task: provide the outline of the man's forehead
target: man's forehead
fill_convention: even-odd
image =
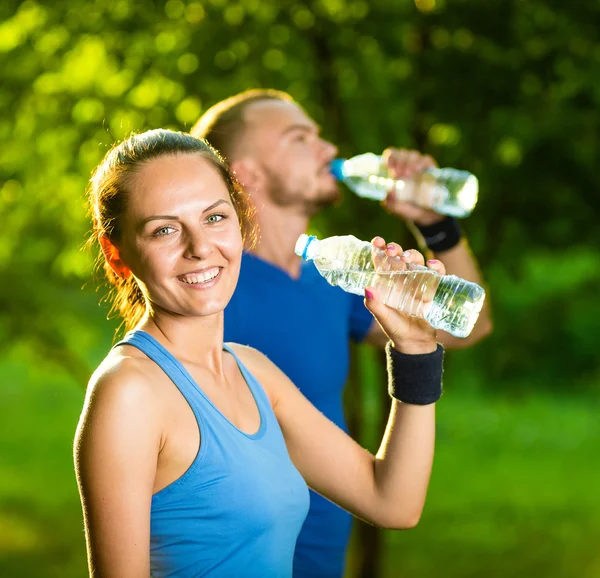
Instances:
[[[250,104],[245,111],[244,117],[244,121],[246,128],[252,130],[258,128],[281,131],[293,125],[302,125],[308,128],[318,128],[316,124],[306,113],[300,106],[293,102],[278,100],[265,100]]]

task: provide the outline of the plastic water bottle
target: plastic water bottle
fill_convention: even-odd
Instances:
[[[306,260],[312,260],[321,274],[331,285],[338,286],[348,292],[363,296],[365,287],[371,286],[377,289],[386,305],[418,318],[425,319],[433,327],[459,337],[467,337],[475,325],[485,297],[485,290],[476,284],[452,275],[441,275],[429,268],[417,265],[404,263],[399,257],[388,257],[386,252],[375,247],[370,242],[362,241],[351,235],[331,237],[321,240],[303,233],[296,242],[295,253]]]
[[[433,209],[438,213],[460,218],[468,216],[476,205],[478,196],[478,180],[472,173],[451,168],[428,168],[409,179],[394,179],[390,177],[382,156],[371,153],[366,153],[347,159],[335,159],[330,166],[331,173],[339,180],[343,182],[358,196],[379,201],[385,199],[389,191],[394,190],[398,199],[412,202],[420,206]]]

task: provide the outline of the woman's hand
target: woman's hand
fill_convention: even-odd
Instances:
[[[432,299],[436,289],[423,278],[422,282],[416,275],[407,275],[404,280],[407,291],[416,292],[419,307],[410,314],[401,312],[396,308],[385,305],[377,288],[372,286],[365,288],[365,305],[373,314],[379,325],[397,350],[409,354],[431,353],[437,349],[436,330],[426,321],[414,316],[414,314],[422,314],[423,310]],[[376,270],[388,272],[407,270],[409,264],[424,265],[424,257],[418,250],[404,251],[398,244],[392,243],[387,244],[381,237],[375,237],[372,242],[374,248],[373,259]],[[427,267],[441,275],[445,275],[445,268],[441,261],[427,261]],[[397,281],[399,287],[403,281]]]

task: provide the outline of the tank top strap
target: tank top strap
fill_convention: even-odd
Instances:
[[[204,423],[216,432],[230,429],[250,439],[261,439],[268,428],[271,416],[274,418],[270,403],[264,391],[256,379],[244,365],[230,347],[224,344],[222,348],[233,356],[255,400],[260,416],[260,423],[259,430],[253,434],[249,434],[240,430],[227,419],[213,403],[189,373],[182,363],[151,335],[141,330],[133,330],[125,335],[124,339],[117,343],[115,347],[125,344],[138,348],[160,367],[177,387],[192,409],[199,424]]]
[[[256,402],[262,417],[266,418],[270,417],[273,413],[270,401],[262,386],[256,378],[243,363],[238,356],[230,346],[224,343],[223,345],[223,349],[231,354],[234,358]]]
[[[180,361],[175,358],[168,350],[153,337],[149,334],[141,330],[133,330],[126,334],[122,340],[117,343],[114,347],[126,344],[133,346],[140,350],[149,358],[158,365],[177,387],[192,409],[197,418],[200,418],[199,411],[203,400],[209,402],[209,401]]]

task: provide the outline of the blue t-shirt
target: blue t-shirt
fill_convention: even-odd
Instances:
[[[258,382],[226,344],[223,348],[233,355],[257,405],[260,416],[260,427],[253,435],[241,431],[217,409],[180,362],[152,336],[142,331],[132,331],[119,343],[135,346],[161,367],[178,388],[190,406],[196,418],[200,432],[200,449],[192,464],[181,477],[152,496],[150,523],[150,554],[151,576],[158,578],[292,578],[292,558],[297,537],[309,507],[309,494],[306,484],[290,459],[282,433],[266,394]]]
[[[289,376],[307,398],[334,423],[347,431],[343,410],[342,396],[349,372],[349,340],[362,341],[373,323],[373,316],[364,306],[362,297],[350,294],[328,284],[312,263],[303,262],[299,279],[293,279],[281,269],[251,254],[244,254],[236,292],[225,310],[225,341],[250,345],[263,353]],[[343,575],[345,555],[350,534],[351,518],[349,514],[321,496],[311,491],[309,513],[298,538],[294,560],[294,578],[339,578]]]

